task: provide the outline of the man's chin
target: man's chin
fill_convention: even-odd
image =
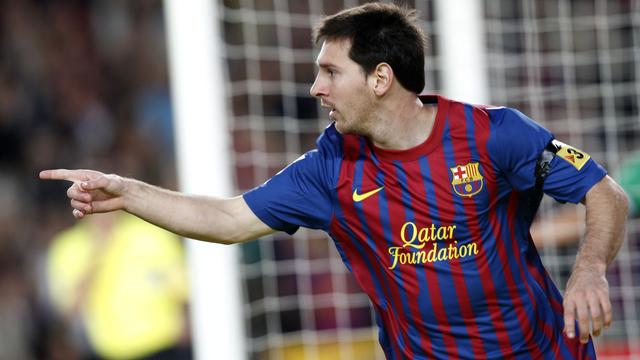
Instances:
[[[335,127],[338,132],[345,135],[351,134],[362,135],[362,133],[352,126],[350,126],[343,121],[336,121],[334,118],[333,120],[335,124]]]
[[[340,121],[336,121],[335,119],[331,119],[334,121],[336,130],[340,133],[343,134],[348,134],[350,133],[349,129],[350,130],[344,123]]]

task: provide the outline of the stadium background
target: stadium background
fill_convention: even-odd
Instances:
[[[85,167],[137,177],[168,188],[176,187],[164,20],[161,0],[98,0],[92,1],[0,0],[0,359],[71,358],[76,352],[71,334],[65,333],[50,312],[45,293],[43,255],[53,234],[73,223],[64,197],[66,184],[40,182],[35,177],[39,170],[52,167]],[[640,0],[483,0],[490,103],[516,107],[553,131],[559,139],[585,150],[611,170],[640,148]],[[356,1],[268,0],[226,0],[217,2],[222,16],[220,26],[224,37],[228,101],[231,118],[227,119],[233,143],[234,182],[238,193],[260,183],[314,145],[315,137],[327,125],[326,114],[307,91],[313,80],[315,52],[310,41],[310,26],[323,14],[361,3]],[[263,359],[364,359],[381,358],[369,305],[342,264],[330,241],[320,232],[301,230],[293,237],[281,234],[242,246],[243,310],[250,358]],[[597,343],[599,353],[615,359],[640,358],[640,222],[629,219],[627,239],[609,273],[614,311],[614,324]],[[438,35],[433,1],[407,1],[421,12],[422,24],[430,36],[426,92],[442,90],[438,43],[448,41]],[[564,248],[545,247],[542,252],[545,265],[560,288],[565,284],[576,249],[572,246]],[[559,205],[545,199],[539,217],[550,218]]]

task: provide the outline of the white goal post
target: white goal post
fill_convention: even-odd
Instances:
[[[219,196],[231,196],[233,189],[231,179],[229,159],[229,137],[228,133],[224,74],[222,59],[222,43],[219,32],[216,1],[206,0],[165,0],[164,5],[167,29],[171,86],[175,125],[178,179],[181,192]],[[212,244],[187,239],[187,250],[191,288],[191,316],[194,352],[197,359],[242,359],[246,357],[241,309],[242,302],[238,264],[238,247]]]

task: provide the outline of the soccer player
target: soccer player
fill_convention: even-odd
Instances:
[[[599,335],[612,319],[605,270],[621,244],[628,200],[618,186],[588,154],[556,140],[551,133],[518,111],[509,108],[473,106],[438,96],[420,96],[424,83],[424,35],[416,23],[415,12],[389,4],[369,3],[324,18],[314,31],[315,41],[323,43],[317,60],[319,71],[310,93],[329,109],[332,122],[317,141],[317,146],[262,185],[238,197],[226,199],[178,194],[134,180],[89,170],[43,170],[41,178],[73,181],[68,191],[74,216],[81,218],[89,214],[122,209],[186,237],[228,244],[250,240],[277,231],[295,232],[300,226],[325,230],[331,236],[347,267],[371,300],[377,316],[380,343],[388,359],[465,358],[492,358],[563,359],[596,358],[590,334]],[[564,300],[544,269],[528,231],[543,192],[561,201],[585,202],[587,236],[578,253]]]

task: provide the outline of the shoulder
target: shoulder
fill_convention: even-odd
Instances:
[[[498,107],[492,106],[482,108],[488,115],[492,130],[493,137],[502,141],[519,141],[533,136],[547,142],[551,140],[553,136],[550,131],[523,113],[516,109],[502,106]]]
[[[481,109],[486,112],[492,124],[496,126],[522,125],[533,121],[528,117],[518,110],[516,109],[503,106],[480,106]]]
[[[517,171],[535,165],[535,162],[546,146],[554,139],[554,135],[544,127],[516,109],[505,107],[485,107],[485,110],[489,116],[489,122],[490,132],[487,144],[487,148],[491,156],[492,160],[498,164],[500,168],[511,171]]]
[[[516,109],[503,106],[476,104],[439,97],[440,99],[438,103],[439,108],[439,112],[443,111],[450,118],[473,120],[476,124],[490,127],[493,130],[503,127],[510,127],[522,125],[533,121],[521,112]]]

